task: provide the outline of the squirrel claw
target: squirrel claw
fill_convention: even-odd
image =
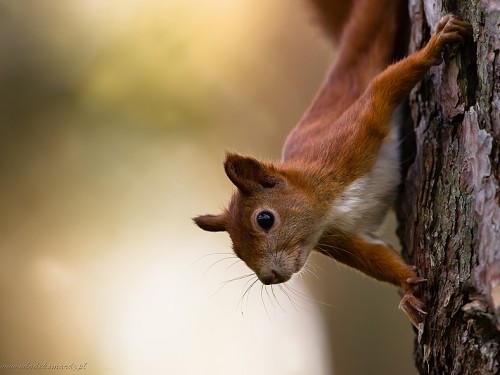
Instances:
[[[414,284],[412,285],[423,283],[427,281],[427,279],[420,277],[411,277],[413,278],[409,278],[405,281],[409,284]]]
[[[466,22],[462,21],[455,16],[450,14],[447,14],[437,23],[435,32],[426,47],[427,48],[429,61],[432,65],[439,65],[443,62],[442,54],[446,45],[459,42],[472,33],[472,28]]]
[[[411,322],[419,331],[423,331],[423,315],[427,315],[427,312],[423,310],[425,306],[423,302],[419,299],[414,296],[411,292],[407,292],[404,296],[399,305],[399,308],[403,310],[406,314]]]

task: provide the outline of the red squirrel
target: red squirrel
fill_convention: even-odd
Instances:
[[[338,53],[322,87],[303,117],[289,135],[285,143],[281,161],[270,163],[232,153],[227,153],[224,165],[225,172],[236,188],[228,207],[221,214],[197,216],[193,221],[205,231],[228,231],[234,251],[255,273],[264,285],[284,283],[302,269],[313,249],[327,255],[378,280],[391,283],[401,288],[404,294],[400,307],[419,330],[423,321],[424,303],[414,295],[416,284],[426,281],[415,274],[415,268],[406,264],[399,254],[376,234],[395,198],[400,181],[399,152],[392,117],[396,108],[428,71],[430,67],[442,63],[442,54],[447,44],[459,42],[469,33],[469,26],[452,15],[446,15],[438,22],[434,33],[424,48],[391,65],[398,32],[399,14],[404,1],[386,0],[358,0],[351,3],[338,0],[342,4],[340,13],[330,17],[324,13],[323,22],[334,38],[340,36]],[[311,0],[321,11],[333,11],[335,2]],[[340,28],[330,23],[339,21],[343,27],[340,35]],[[348,14],[347,20],[342,21],[341,17]]]

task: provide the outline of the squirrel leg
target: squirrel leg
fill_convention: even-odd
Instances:
[[[436,31],[424,48],[388,67],[373,78],[364,92],[354,104],[345,111],[338,120],[338,129],[344,129],[345,134],[338,130],[339,134],[346,139],[345,145],[364,150],[364,153],[356,153],[349,159],[339,160],[346,163],[345,168],[349,168],[350,165],[363,165],[370,166],[369,161],[374,161],[382,142],[391,130],[391,118],[397,107],[429,70],[431,66],[440,64],[442,60],[441,55],[447,44],[458,42],[470,33],[470,27],[464,22],[451,15],[447,15],[440,20],[436,27]],[[348,124],[360,124],[354,131]],[[360,170],[360,174],[368,172]],[[342,152],[338,151],[337,155]]]
[[[335,231],[322,236],[317,247],[318,251],[331,257],[340,262],[358,270],[363,273],[380,281],[387,282],[399,287],[404,291],[404,296],[399,306],[405,312],[412,323],[417,329],[421,329],[421,325],[423,321],[424,310],[425,304],[414,295],[416,292],[416,286],[426,280],[417,276],[412,266],[407,265],[401,257],[390,245],[379,239],[374,237],[362,235],[350,234]]]
[[[436,26],[436,30],[424,48],[414,53],[402,60],[390,66],[374,78],[369,86],[365,95],[369,95],[372,100],[373,108],[377,109],[382,118],[389,119],[396,107],[419,81],[423,78],[431,66],[442,64],[442,53],[444,52],[446,45],[462,41],[465,37],[471,33],[471,29],[469,25],[449,13],[441,19]]]
[[[445,15],[436,26],[436,30],[425,47],[409,56],[390,66],[373,78],[366,90],[353,107],[349,116],[353,116],[357,113],[357,121],[364,124],[372,135],[378,135],[381,140],[389,133],[390,118],[398,105],[410,92],[415,85],[420,81],[432,66],[441,64],[443,51],[448,44],[459,42],[471,33],[470,26],[452,15]]]

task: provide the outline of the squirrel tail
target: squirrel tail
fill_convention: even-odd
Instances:
[[[330,40],[335,44],[339,43],[342,31],[348,19],[354,4],[354,0],[308,0],[308,2],[314,9],[317,20],[320,24]]]
[[[383,23],[388,21],[386,17],[395,17],[397,25],[393,40],[387,42],[392,44],[392,53],[390,59],[393,61],[399,60],[407,54],[407,49],[410,33],[410,26],[408,10],[408,0],[307,0],[310,6],[314,9],[317,20],[328,37],[335,46],[338,46],[346,36],[346,29],[351,18],[361,13],[365,13],[363,18],[379,18],[373,23],[367,24],[365,28],[358,26],[358,28],[364,31],[366,35],[375,35],[380,32],[380,27]],[[374,29],[368,30],[372,25],[376,25]],[[387,14],[388,11],[393,14]]]

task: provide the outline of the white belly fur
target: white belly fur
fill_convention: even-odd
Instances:
[[[394,128],[384,141],[379,153],[374,167],[371,172],[350,184],[347,188],[331,205],[329,219],[329,225],[333,227],[349,233],[371,234],[377,231],[382,223],[389,209],[394,202],[397,192],[397,188],[400,182],[399,153],[399,147],[396,134]]]

